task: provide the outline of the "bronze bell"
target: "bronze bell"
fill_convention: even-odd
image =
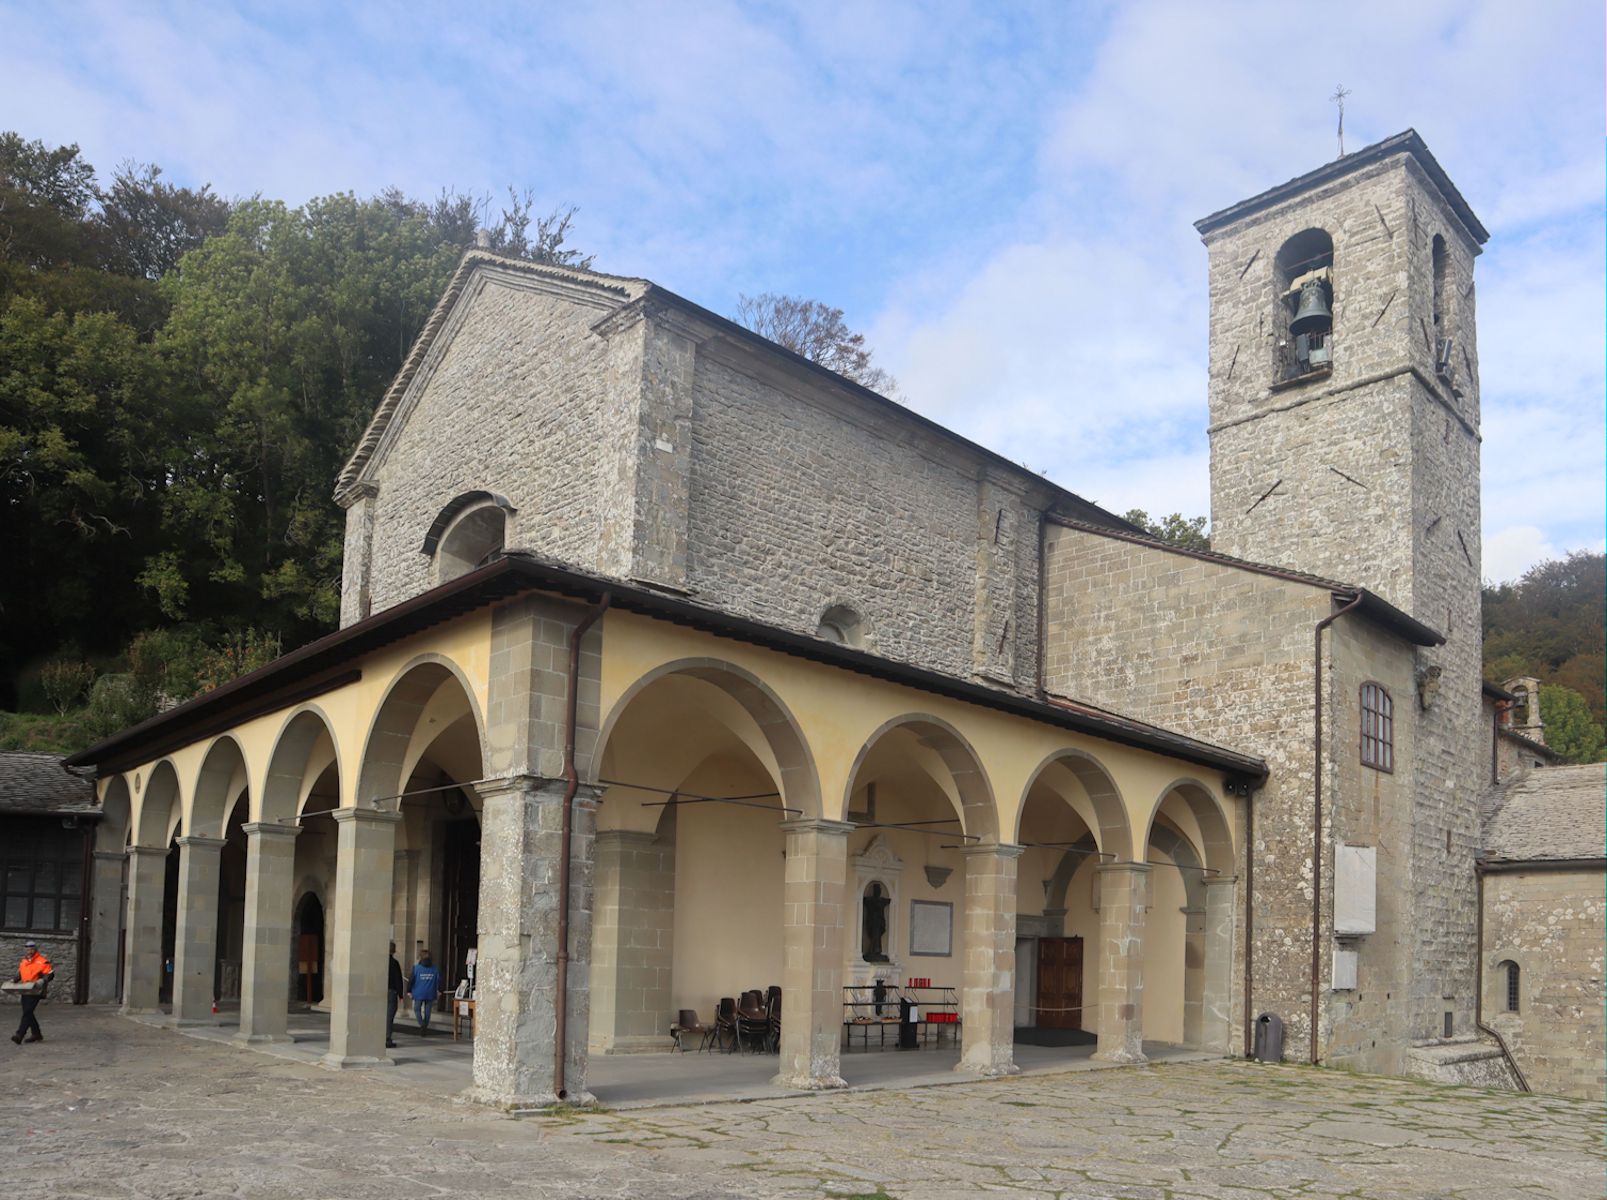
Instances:
[[[1290,332],[1296,335],[1326,331],[1332,327],[1332,314],[1329,308],[1323,284],[1318,280],[1309,280],[1301,289],[1296,313],[1290,324]]]

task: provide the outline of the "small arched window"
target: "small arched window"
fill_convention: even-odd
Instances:
[[[459,495],[441,510],[428,533],[420,550],[434,559],[437,584],[462,576],[488,562],[506,548],[510,532],[510,519],[515,511],[505,498],[490,492],[476,491]]]
[[[857,611],[848,606],[839,604],[827,608],[818,622],[816,636],[824,640],[858,649],[864,649],[867,641],[864,620]]]
[[[1507,960],[1500,964],[1498,969],[1503,972],[1505,985],[1505,1011],[1515,1013],[1519,1012],[1520,1006],[1520,967],[1515,961]]]
[[[1447,245],[1443,235],[1436,234],[1432,241],[1432,314],[1435,343],[1434,349],[1436,374],[1449,381],[1452,374],[1452,353],[1454,342],[1447,281],[1449,265]]]
[[[1275,382],[1284,382],[1331,370],[1334,298],[1333,277],[1334,255],[1332,237],[1322,229],[1308,229],[1286,240],[1275,259],[1276,305],[1274,328],[1276,357]]]
[[[1367,682],[1361,687],[1361,730],[1360,751],[1362,764],[1386,772],[1392,772],[1394,767],[1393,746],[1393,707],[1391,697],[1385,688],[1375,682]]]

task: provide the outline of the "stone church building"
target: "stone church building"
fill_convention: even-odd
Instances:
[[[284,1039],[292,996],[330,1011],[329,1066],[383,1065],[387,942],[433,949],[450,981],[475,976],[474,1095],[506,1107],[585,1097],[589,1056],[662,1049],[681,1009],[711,1021],[719,998],[780,985],[778,1081],[801,1089],[840,1086],[843,1024],[858,985],[930,980],[933,1011],[953,1011],[964,1072],[1008,1073],[1020,1030],[1083,1030],[1108,1062],[1142,1062],[1147,1042],[1249,1054],[1261,1013],[1282,1019],[1286,1059],[1449,1078],[1501,1052],[1479,1029],[1477,854],[1492,732],[1481,704],[1479,400],[1473,269],[1487,232],[1417,135],[1407,131],[1199,221],[1209,258],[1212,551],[1190,552],[1153,540],[1095,504],[648,281],[468,253],[337,482],[347,519],[341,630],[74,757],[99,775],[92,946],[121,950],[124,1009],[205,1023],[220,992],[238,994],[242,1040]],[[90,993],[111,1000],[114,974],[100,973]]]

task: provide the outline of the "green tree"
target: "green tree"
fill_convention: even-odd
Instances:
[[[1123,519],[1139,527],[1154,538],[1185,549],[1203,551],[1210,550],[1209,538],[1206,533],[1207,517],[1184,518],[1181,513],[1175,512],[1159,520],[1152,520],[1146,510],[1134,508],[1123,514]]]
[[[1585,697],[1595,723],[1607,725],[1607,696],[1604,692],[1604,675],[1607,671],[1607,557],[1600,553],[1574,552],[1562,559],[1538,563],[1518,581],[1483,589],[1484,662],[1486,678],[1498,684],[1517,676],[1534,676],[1543,682],[1567,686]]]
[[[1540,705],[1546,743],[1569,762],[1579,764],[1607,761],[1607,736],[1602,725],[1594,720],[1585,697],[1572,689],[1543,683],[1540,694]]]

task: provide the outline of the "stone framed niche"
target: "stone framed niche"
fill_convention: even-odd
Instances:
[[[853,875],[851,937],[848,941],[848,957],[844,983],[867,986],[880,979],[891,985],[901,983],[904,977],[904,968],[899,951],[904,930],[900,881],[904,863],[883,834],[877,833],[862,851],[849,857]],[[887,900],[885,933],[882,940],[888,961],[874,962],[865,960],[865,899],[873,884],[879,885]]]

